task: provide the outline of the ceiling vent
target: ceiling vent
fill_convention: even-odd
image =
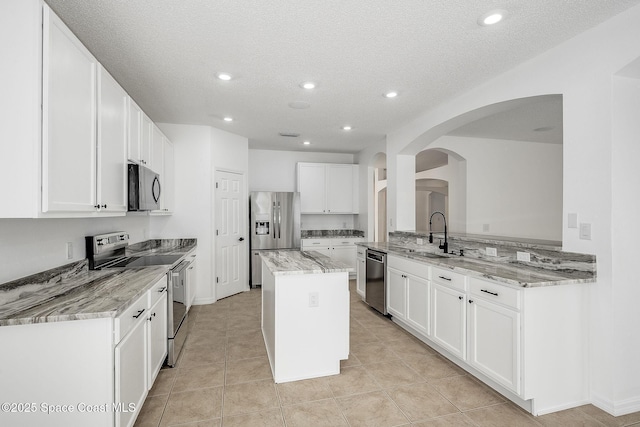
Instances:
[[[300,136],[300,134],[299,133],[291,132],[280,132],[279,135],[283,137],[288,137],[295,138]]]

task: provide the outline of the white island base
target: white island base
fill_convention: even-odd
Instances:
[[[336,272],[312,274],[303,274],[275,275],[263,264],[262,303],[262,330],[275,383],[281,383],[338,374],[340,373],[340,360],[347,360],[349,352],[349,303],[348,272]]]

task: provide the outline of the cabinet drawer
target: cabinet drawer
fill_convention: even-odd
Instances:
[[[466,280],[465,282],[466,277],[463,275],[449,270],[436,267],[432,267],[431,274],[431,278],[434,282],[442,284],[464,292],[466,290],[465,286]]]
[[[167,277],[166,275],[161,279],[157,281],[149,291],[148,294],[149,295],[148,306],[149,307],[153,306],[167,291]]]
[[[350,246],[355,245],[355,240],[348,238],[341,238],[343,239],[337,238],[339,239],[331,239],[331,242],[332,246]]]
[[[405,258],[388,255],[387,260],[388,266],[409,274],[428,280],[429,276],[429,272],[430,266],[426,264],[414,261],[409,260]]]
[[[144,319],[144,315],[148,307],[148,293],[146,292],[140,297],[129,307],[121,314],[115,318],[114,332],[115,334],[115,343],[117,343],[135,326],[136,322]]]
[[[329,248],[331,245],[331,239],[321,238],[318,238],[314,239],[302,239],[302,248],[308,250],[312,250],[315,248]]]
[[[521,307],[521,291],[504,286],[499,284],[478,279],[471,277],[469,280],[470,294],[477,297],[480,297],[486,300],[495,302],[519,310]]]

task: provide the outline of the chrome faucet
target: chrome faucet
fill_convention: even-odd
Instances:
[[[432,222],[432,218],[435,214],[439,214],[442,215],[444,222],[444,244],[440,243],[438,247],[443,250],[444,254],[448,253],[447,231],[446,218],[445,216],[442,212],[436,211],[431,214],[429,221],[429,243],[433,243]]]

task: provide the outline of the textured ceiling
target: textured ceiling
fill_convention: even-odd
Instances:
[[[491,78],[634,5],[640,0],[501,0],[401,0],[53,0],[46,0],[50,5],[154,121],[215,126],[249,138],[251,148],[345,152],[356,153],[445,99]],[[507,19],[493,27],[479,27],[477,17],[497,7],[508,11]],[[313,92],[301,89],[298,84],[311,79],[319,84]],[[236,78],[226,83],[215,78],[215,72],[229,72]],[[289,104],[300,100],[309,104],[308,109],[292,109]],[[386,99],[381,95],[391,89],[399,91],[397,99]],[[299,132],[300,138],[279,137],[279,132]],[[347,123],[355,128],[349,133],[339,129]],[[221,121],[227,115],[234,117],[232,124]],[[308,139],[313,145],[303,148],[301,140]]]

